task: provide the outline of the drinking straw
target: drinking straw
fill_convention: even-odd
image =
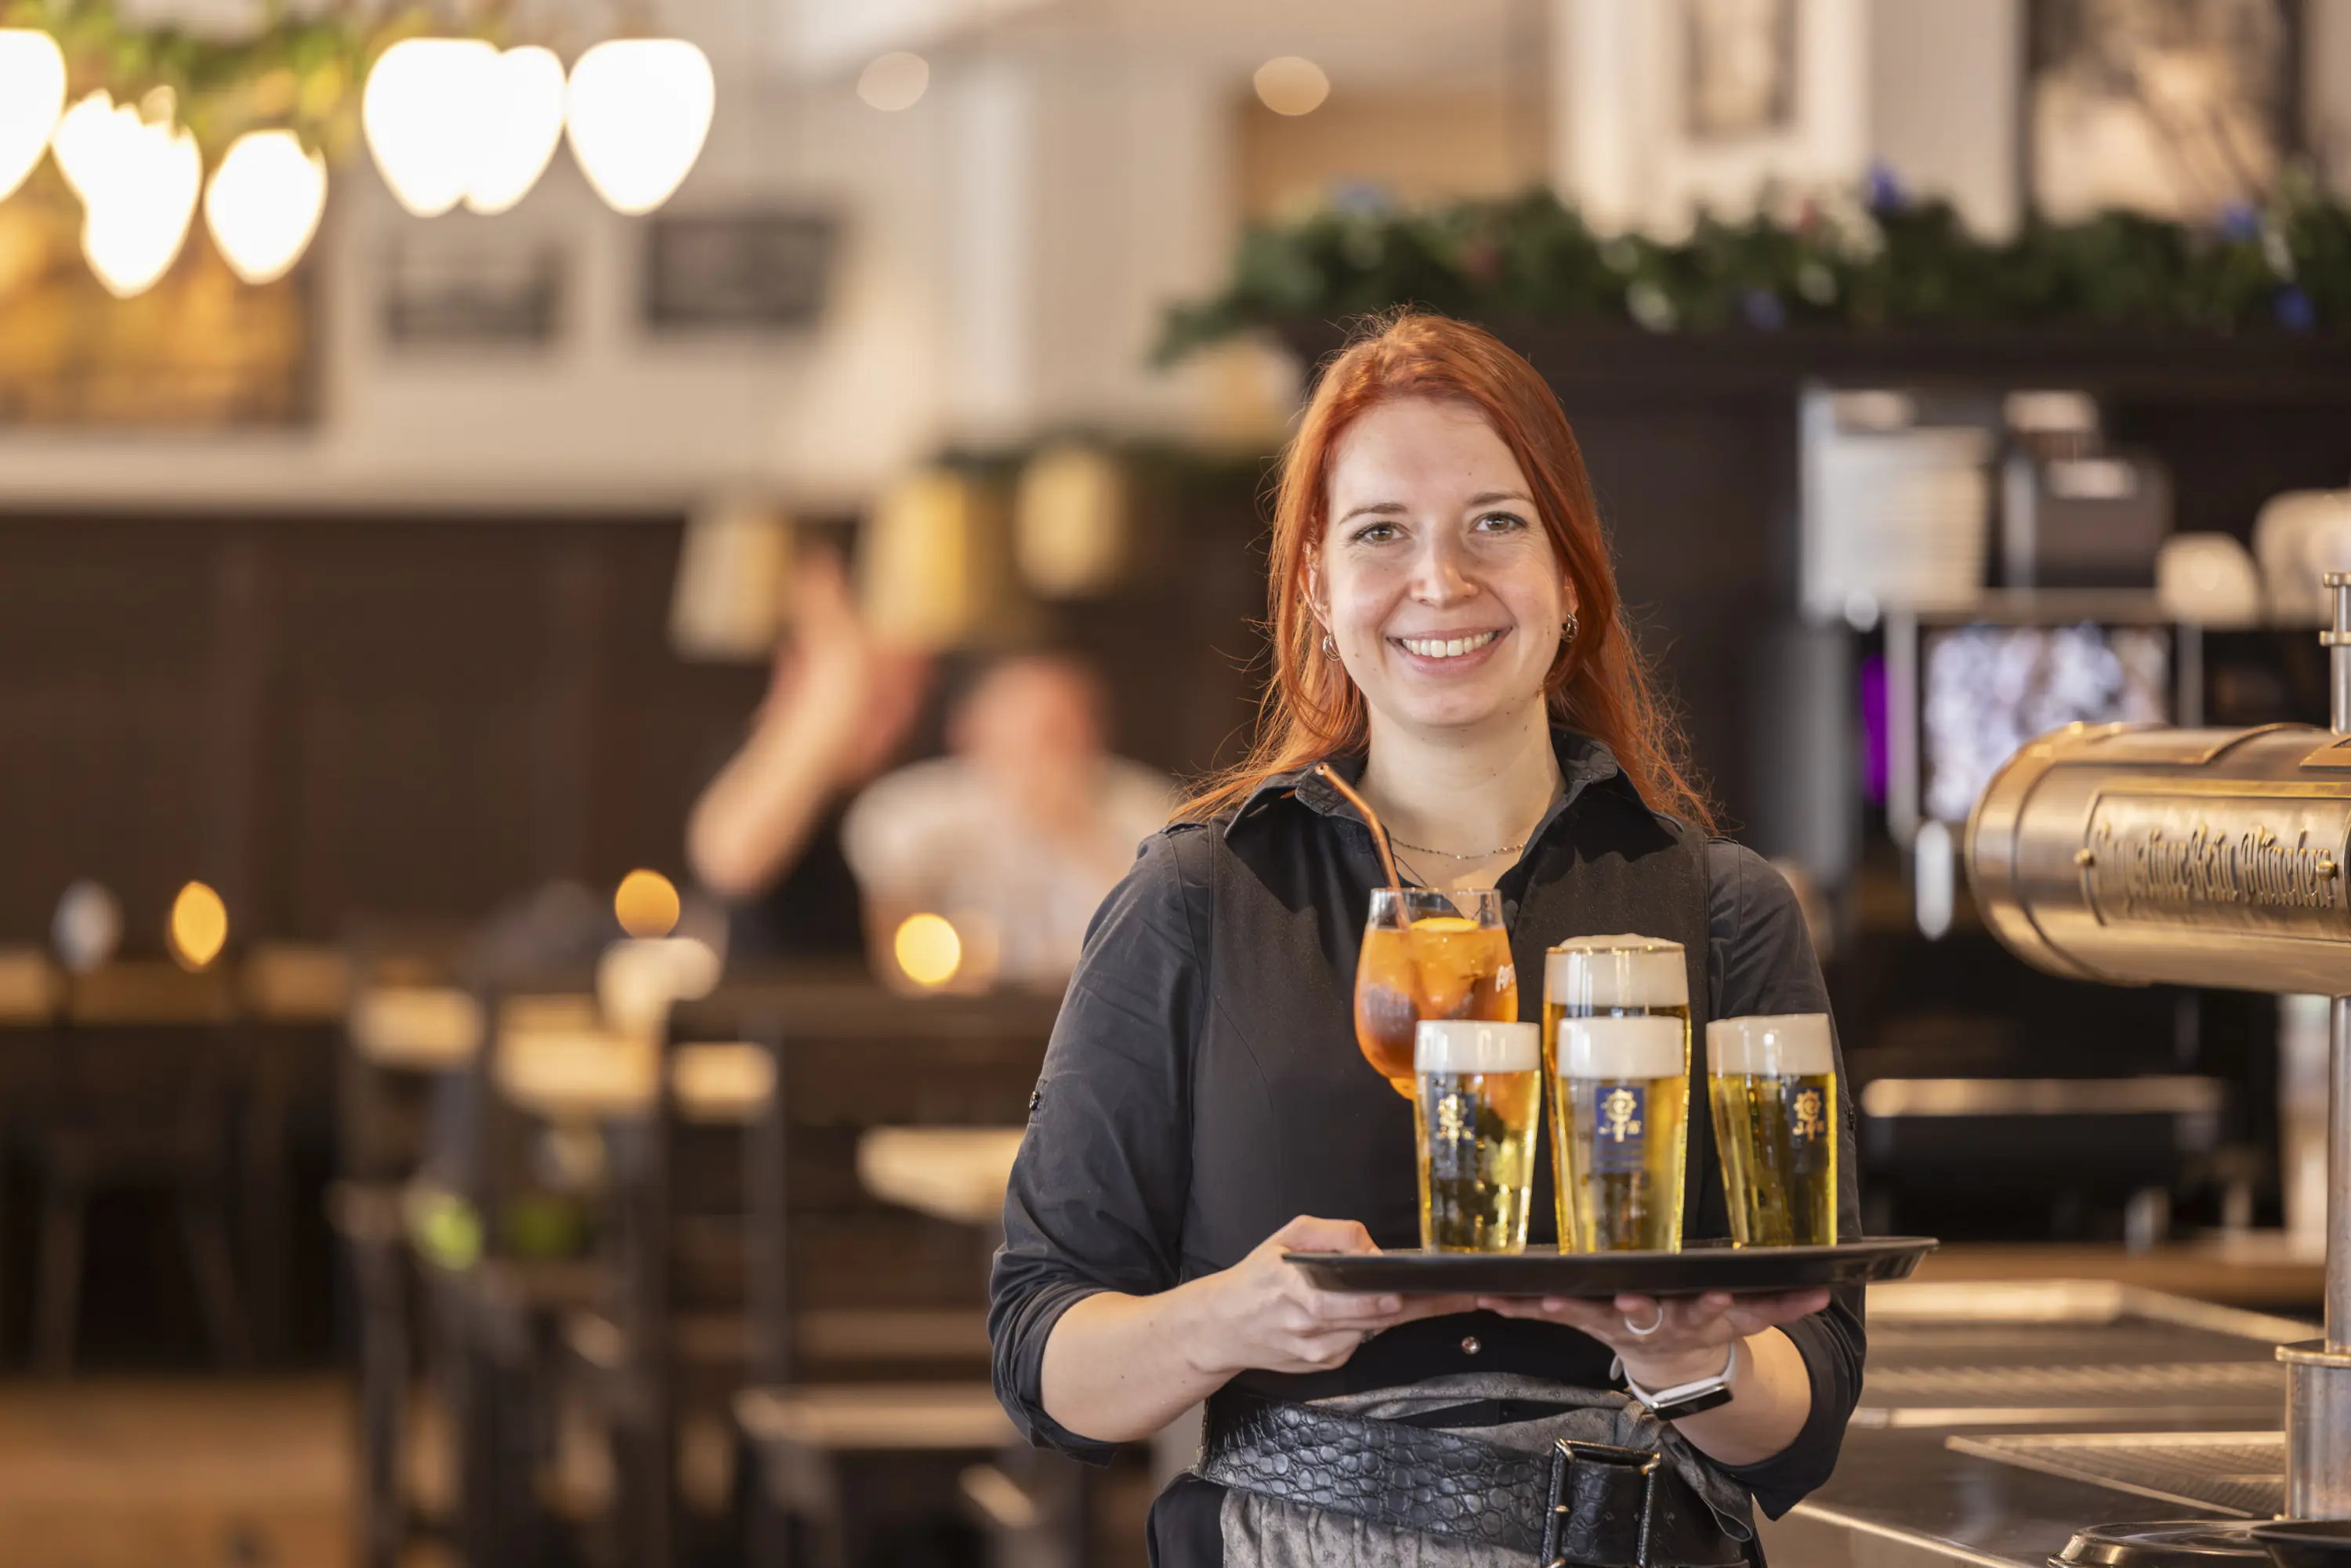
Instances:
[[[1374,833],[1374,842],[1391,890],[1395,895],[1395,904],[1399,925],[1408,929],[1410,923],[1403,891],[1386,832],[1377,814],[1355,789],[1349,785],[1328,763],[1318,763],[1314,770],[1340,791],[1362,815]]]

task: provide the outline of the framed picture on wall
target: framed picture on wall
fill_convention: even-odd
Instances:
[[[168,273],[131,299],[116,298],[97,278],[81,253],[82,209],[48,162],[0,208],[0,425],[189,430],[299,425],[315,415],[314,305],[308,264],[266,286],[246,285],[230,269],[197,221]]]
[[[2027,79],[2022,101],[2025,184],[2035,210],[2053,221],[2075,221],[2112,207],[2174,220],[2208,223],[2235,204],[2260,201],[2286,158],[2300,149],[2301,0],[2029,0]]]
[[[1686,135],[1698,142],[1742,140],[1792,130],[1796,120],[1796,0],[1683,0]]]

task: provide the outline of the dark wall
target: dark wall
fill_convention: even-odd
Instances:
[[[123,900],[130,946],[152,948],[172,894],[190,877],[212,882],[227,900],[237,937],[337,938],[354,913],[469,917],[550,877],[605,885],[639,864],[683,873],[683,822],[697,789],[739,740],[765,690],[764,667],[685,664],[670,653],[665,625],[681,527],[674,518],[632,521],[79,517],[0,519],[0,814],[15,841],[0,880],[0,944],[38,940],[68,882],[94,876]],[[1202,481],[1161,475],[1153,492],[1163,550],[1149,580],[1113,599],[1048,612],[1040,636],[1092,657],[1111,685],[1122,749],[1179,774],[1214,766],[1249,717],[1250,614],[1261,604],[1248,476]]]

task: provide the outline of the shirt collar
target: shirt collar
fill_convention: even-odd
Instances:
[[[1224,829],[1228,837],[1244,822],[1283,799],[1293,799],[1320,815],[1361,822],[1361,816],[1338,790],[1314,770],[1324,760],[1352,785],[1359,782],[1368,758],[1362,752],[1334,754],[1267,778],[1247,797]],[[1603,785],[1617,789],[1636,800],[1640,798],[1610,749],[1598,739],[1556,725],[1550,731],[1564,784],[1563,794],[1539,822],[1529,841],[1539,840],[1589,786]]]

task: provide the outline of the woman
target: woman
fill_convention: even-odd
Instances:
[[[1322,1293],[1282,1259],[1287,1250],[1413,1246],[1418,1231],[1411,1109],[1357,1054],[1348,1000],[1370,890],[1384,881],[1369,827],[1312,766],[1327,758],[1384,821],[1405,874],[1429,886],[1500,888],[1519,975],[1541,976],[1544,949],[1569,936],[1631,931],[1681,940],[1689,956],[1693,1018],[1826,1010],[1826,993],[1787,884],[1750,852],[1708,836],[1708,809],[1673,760],[1676,745],[1626,632],[1581,455],[1555,398],[1526,363],[1482,330],[1442,318],[1406,314],[1353,344],[1327,368],[1284,460],[1272,541],[1270,604],[1276,665],[1264,734],[1253,756],[1152,841],[1098,915],[1051,1040],[1008,1198],[990,1312],[998,1393],[1031,1438],[1095,1462],[1207,1400],[1203,1460],[1154,1506],[1151,1538],[1157,1564],[1523,1564],[1540,1542],[1568,1562],[1755,1562],[1749,1498],[1778,1515],[1827,1477],[1861,1379],[1859,1297],[1468,1301]],[[1688,1234],[1724,1235],[1723,1191],[1701,1092],[1691,1097]],[[1617,1389],[1670,1392],[1728,1375],[1729,1401],[1667,1424]],[[1858,1234],[1847,1116],[1840,1225]],[[1545,1477],[1562,1488],[1563,1534],[1545,1536]],[[1533,1198],[1537,1241],[1552,1240],[1547,1170]],[[1557,1437],[1605,1445],[1546,1470]]]

